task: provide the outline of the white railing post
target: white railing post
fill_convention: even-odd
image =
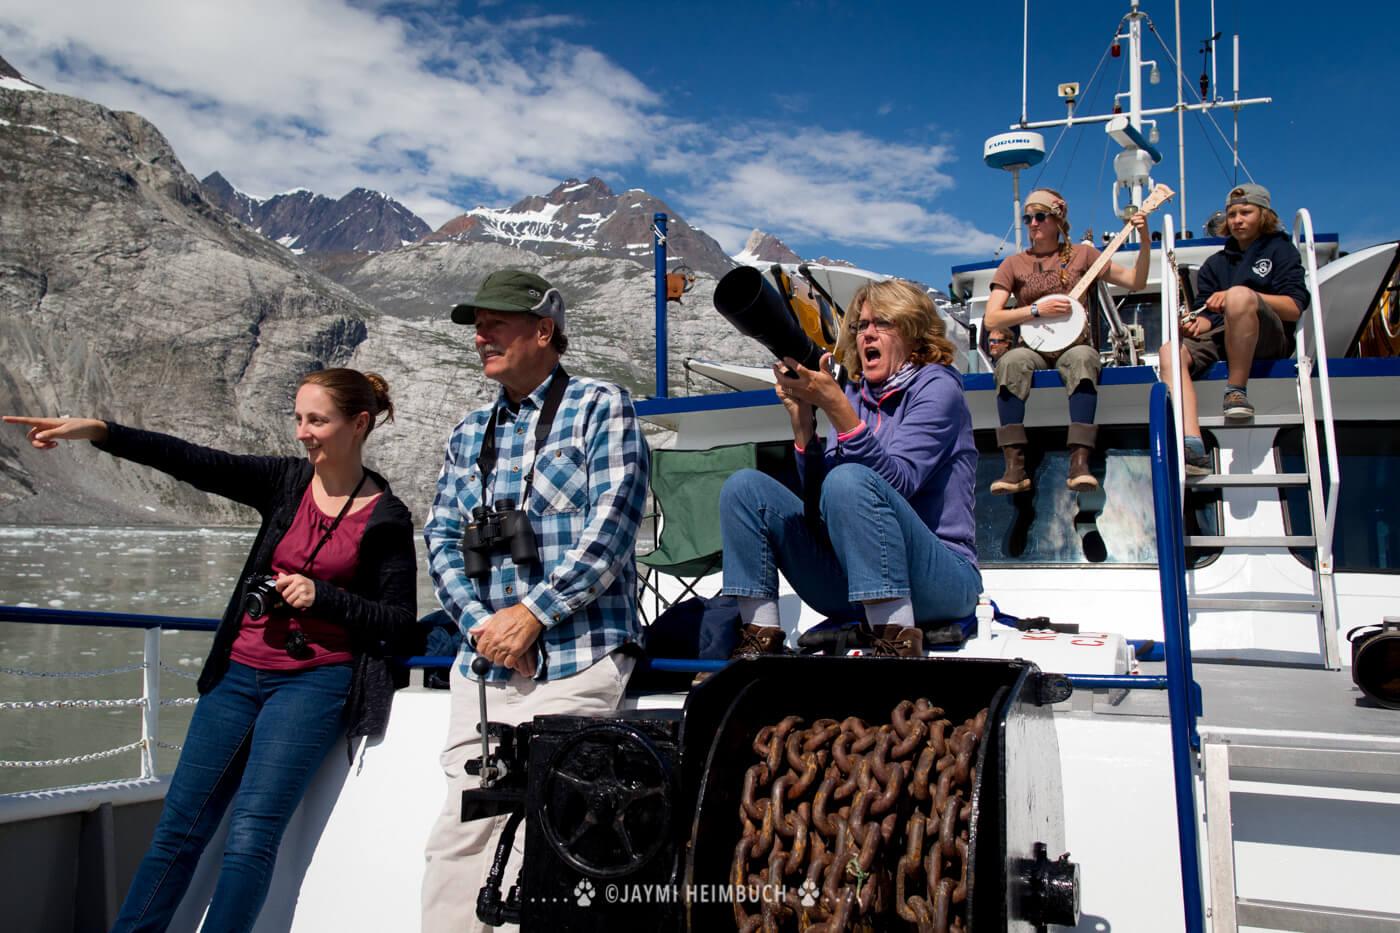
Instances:
[[[1306,209],[1300,209],[1295,216],[1292,239],[1304,265],[1309,298],[1309,311],[1306,319],[1300,318],[1297,329],[1298,390],[1303,421],[1305,452],[1309,477],[1309,509],[1315,538],[1316,572],[1319,599],[1322,605],[1318,625],[1324,665],[1333,670],[1341,667],[1340,647],[1337,643],[1338,625],[1335,597],[1334,562],[1332,547],[1340,484],[1340,475],[1324,328],[1324,312],[1317,283],[1317,269],[1314,233],[1310,215]],[[1315,362],[1316,367],[1328,476],[1326,495],[1322,490],[1320,453],[1312,383],[1312,366]],[[1306,342],[1307,324],[1311,324],[1314,345],[1310,359]]]
[[[1180,338],[1179,275],[1175,261],[1174,224],[1170,213],[1164,212],[1161,242],[1160,283],[1163,338],[1170,343],[1169,359],[1164,361],[1159,358],[1159,372],[1170,372],[1174,389],[1171,393],[1174,427],[1178,434],[1177,450],[1179,495],[1184,503],[1185,495],[1184,444],[1180,439],[1184,430],[1182,401],[1183,389],[1179,384],[1181,377],[1181,342]]]
[[[161,628],[154,627],[145,630],[144,643],[143,712],[142,717],[143,745],[141,755],[141,779],[153,778],[157,774],[158,718],[160,703],[160,658]]]

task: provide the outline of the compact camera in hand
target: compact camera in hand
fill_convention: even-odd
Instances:
[[[465,568],[468,577],[479,578],[489,576],[491,569],[491,556],[498,552],[509,552],[515,564],[534,564],[539,562],[535,537],[526,511],[515,507],[514,499],[502,499],[497,501],[493,509],[483,505],[472,509],[473,522],[464,527],[462,543]]]
[[[243,610],[248,617],[255,620],[260,619],[287,606],[276,588],[276,580],[274,576],[253,574],[246,577],[243,604]]]

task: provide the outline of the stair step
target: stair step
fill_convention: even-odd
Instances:
[[[1187,476],[1187,485],[1198,487],[1265,487],[1308,486],[1309,478],[1306,473],[1277,473],[1273,474],[1212,474],[1201,476]]]
[[[1322,604],[1319,600],[1307,598],[1271,599],[1259,599],[1242,596],[1222,596],[1220,597],[1188,597],[1188,609],[1193,610],[1239,610],[1321,612]]]
[[[1257,536],[1231,536],[1187,535],[1185,539],[1185,546],[1190,547],[1218,548],[1229,547],[1316,547],[1316,536],[1308,535]]]
[[[1302,416],[1296,413],[1286,414],[1255,415],[1252,419],[1243,421],[1227,420],[1221,415],[1199,417],[1199,424],[1203,427],[1219,429],[1286,426],[1302,424]]]

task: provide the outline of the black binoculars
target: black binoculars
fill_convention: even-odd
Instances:
[[[473,522],[464,527],[462,543],[466,575],[475,578],[487,577],[491,570],[491,554],[508,551],[516,564],[534,564],[539,562],[535,537],[526,511],[515,507],[515,500],[503,499],[495,503],[494,508],[483,505],[472,509]]]

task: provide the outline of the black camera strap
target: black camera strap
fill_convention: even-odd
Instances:
[[[553,375],[537,420],[530,468],[525,477],[525,492],[517,507],[528,510],[528,502],[533,482],[533,474],[539,451],[545,443],[566,391],[569,376],[562,366],[558,366]],[[482,484],[482,503],[490,505],[489,482],[498,458],[498,452],[495,438],[500,410],[499,404],[494,410],[487,425],[477,460],[477,464]]]
[[[301,575],[309,577],[315,557],[331,537],[338,526],[348,513],[356,497],[368,479],[367,471],[362,473],[361,478],[334,519],[324,532],[304,564]]]

